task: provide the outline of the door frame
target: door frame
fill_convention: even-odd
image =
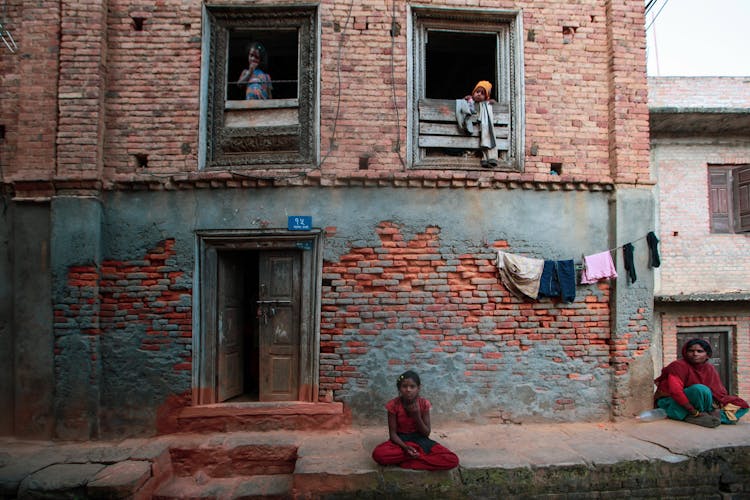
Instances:
[[[713,353],[710,359],[721,358],[721,369],[719,374],[723,381],[729,394],[733,394],[734,388],[737,384],[734,366],[734,342],[733,327],[728,325],[710,326],[684,327],[677,327],[675,338],[677,343],[676,350],[678,359],[681,355],[681,351],[682,347],[686,341],[692,338],[704,338],[708,334],[714,334],[723,337],[723,345],[718,349],[714,346],[712,346]],[[726,376],[722,377],[722,373]],[[723,352],[716,352],[719,350]]]
[[[216,325],[217,303],[217,276],[218,252],[225,250],[265,251],[270,250],[300,250],[302,270],[300,324],[299,382],[298,401],[313,402],[318,401],[321,284],[322,262],[322,232],[319,228],[304,232],[275,229],[262,230],[196,230],[195,249],[196,256],[193,283],[193,314],[192,405],[217,404],[217,385],[218,381]]]

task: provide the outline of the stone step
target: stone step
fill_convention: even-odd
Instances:
[[[180,410],[174,420],[174,429],[168,429],[168,433],[177,432],[199,432],[204,433],[219,432],[292,430],[296,431],[315,430],[335,430],[350,426],[351,418],[340,402],[321,403],[297,402],[239,402],[185,407]]]
[[[172,468],[174,476],[192,476],[199,473],[215,478],[222,478],[243,476],[290,474],[294,472],[297,455],[297,447],[289,445],[236,443],[230,444],[222,443],[215,446],[188,447],[172,446],[170,450]]]
[[[187,477],[175,477],[161,487],[150,497],[154,500],[193,499],[209,498],[214,499],[233,499],[237,498],[250,499],[264,499],[269,500],[290,498],[293,484],[293,478],[291,474],[283,474],[244,476],[221,478],[208,477],[204,472],[199,472],[193,476]]]

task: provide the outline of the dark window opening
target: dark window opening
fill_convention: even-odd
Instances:
[[[294,30],[243,30],[237,29],[230,33],[229,51],[227,65],[227,100],[245,100],[245,88],[236,84],[241,73],[248,65],[248,46],[253,42],[261,42],[266,49],[267,61],[260,69],[269,75],[272,80],[273,90],[272,94],[274,99],[298,98],[298,32]]]
[[[140,17],[133,17],[132,19],[133,23],[133,27],[135,31],[141,31],[144,29],[144,25],[146,18]]]
[[[491,97],[497,100],[497,84],[494,77],[497,73],[498,56],[496,51],[497,39],[496,34],[480,34],[449,31],[429,30],[426,48],[426,97],[434,99],[458,99],[471,94],[475,84],[483,79],[489,81],[493,86]]]
[[[148,166],[148,155],[144,154],[135,154],[134,157],[135,162],[137,168],[147,168]]]

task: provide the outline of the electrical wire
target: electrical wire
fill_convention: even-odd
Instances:
[[[647,31],[656,20],[667,4],[668,4],[669,0],[664,0],[664,2],[661,7],[652,18],[648,25],[646,26],[645,31]]]
[[[395,73],[395,40],[396,34],[394,31],[397,25],[396,20],[396,0],[392,0],[391,25],[391,51],[390,55],[391,77],[391,83],[392,97],[395,114],[395,121],[396,125],[395,129],[396,135],[396,151],[402,167],[406,170],[406,164],[401,154],[400,125],[400,116],[398,103],[396,94]]]
[[[352,14],[354,0],[350,0],[347,15],[343,25],[340,28],[340,37],[337,55],[337,95],[336,110],[334,116],[328,150],[316,168],[321,168],[324,162],[325,162],[332,151],[335,143],[335,136],[340,109],[341,97],[341,65],[346,29]]]

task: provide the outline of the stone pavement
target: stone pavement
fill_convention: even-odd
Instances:
[[[333,431],[285,431],[176,434],[111,442],[47,442],[0,438],[0,498],[454,498],[750,498],[750,422],[710,429],[668,420],[644,423],[629,419],[612,423],[508,424],[433,423],[433,438],[455,451],[461,460],[460,468],[444,472],[422,472],[380,467],[370,459],[371,450],[388,436],[385,427],[354,427]]]

